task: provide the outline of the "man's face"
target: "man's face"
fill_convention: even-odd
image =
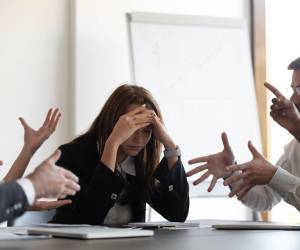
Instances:
[[[293,72],[292,79],[292,83],[293,93],[290,99],[296,106],[299,112],[300,112],[300,92],[298,95],[296,89],[296,88],[300,88],[300,69],[298,70],[294,70]]]

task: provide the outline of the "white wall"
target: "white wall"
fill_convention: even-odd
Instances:
[[[17,118],[21,116],[25,117],[29,123],[35,128],[41,125],[44,118],[49,107],[59,107],[63,114],[61,122],[56,132],[37,153],[30,165],[30,169],[47,156],[60,144],[66,140],[68,136],[68,84],[68,10],[68,0],[29,0],[25,1],[11,0],[0,0],[0,84],[1,88],[0,93],[0,112],[1,116],[0,145],[0,158],[5,162],[5,168],[2,169],[1,177],[16,157],[23,143],[23,130]]]
[[[79,133],[87,129],[101,108],[104,102],[114,88],[123,82],[131,80],[127,30],[125,13],[135,11],[199,15],[208,16],[235,17],[239,18],[247,15],[249,9],[247,0],[174,0],[112,0],[108,1],[102,0],[76,0],[76,11],[75,56],[76,60],[75,67],[76,71],[75,76],[75,133]]]

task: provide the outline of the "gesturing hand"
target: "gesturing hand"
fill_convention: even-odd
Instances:
[[[37,130],[32,129],[23,118],[20,117],[19,119],[24,129],[24,142],[27,147],[34,152],[39,148],[42,144],[55,130],[61,116],[58,109],[53,110],[49,109],[44,122],[42,126]]]
[[[63,168],[56,166],[55,163],[60,157],[61,153],[59,150],[56,150],[50,157],[39,165],[32,174],[29,175],[28,178],[32,182],[36,192],[36,198],[42,198],[40,197],[51,198],[63,198],[69,195],[75,195],[78,190],[79,192],[80,187],[77,183],[79,179],[71,172]]]
[[[292,101],[287,99],[283,94],[282,95],[278,89],[277,89],[272,85],[268,83],[264,83],[265,87],[271,91],[271,92],[277,97],[272,99],[272,103],[273,103],[270,107],[271,111],[270,114],[273,119],[273,120],[293,134],[293,131],[297,130],[299,126],[300,122],[300,115],[295,105]]]
[[[208,189],[208,193],[212,191],[218,179],[226,176],[230,175],[230,171],[226,170],[226,166],[232,165],[234,162],[234,155],[231,149],[227,136],[224,131],[221,136],[224,148],[221,152],[214,154],[193,159],[188,162],[189,164],[206,163],[197,167],[187,172],[187,176],[191,176],[206,170],[208,170],[203,174],[192,184],[197,185],[202,182],[206,179],[211,175],[213,175],[213,178]]]
[[[268,184],[271,179],[274,175],[277,169],[277,168],[265,159],[256,149],[252,144],[250,140],[248,143],[248,147],[253,156],[252,160],[243,164],[228,166],[226,169],[229,171],[237,171],[237,174],[233,174],[224,181],[224,186],[230,185],[236,182],[240,183],[230,192],[229,197],[233,197],[234,195],[238,195],[238,199],[242,199],[247,193],[250,189],[256,185],[261,185]]]

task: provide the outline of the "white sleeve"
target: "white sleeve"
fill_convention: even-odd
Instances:
[[[294,206],[299,210],[300,210],[300,178],[293,175],[284,169],[280,168],[278,168],[278,169],[268,185],[277,191],[285,201]]]
[[[256,211],[266,211],[271,210],[271,208],[275,205],[280,202],[281,198],[280,194],[271,188],[266,185],[257,185],[250,189],[248,193],[244,196],[241,202],[245,205]],[[239,182],[241,181],[233,183],[230,187],[231,189],[235,189],[242,182]]]
[[[33,204],[35,200],[35,190],[33,185],[31,181],[27,178],[23,178],[18,180],[17,181],[17,182],[21,187],[26,195],[29,206],[33,205]]]

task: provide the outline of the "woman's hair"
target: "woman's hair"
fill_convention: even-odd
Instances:
[[[83,135],[79,137],[88,136],[96,139],[99,145],[99,149],[100,155],[102,155],[106,141],[111,133],[120,116],[128,112],[129,105],[141,105],[146,104],[146,107],[153,110],[162,121],[162,116],[158,105],[149,91],[142,87],[135,85],[124,84],[120,86],[113,92],[104,105],[98,116],[95,119],[88,131]],[[152,180],[152,175],[160,159],[161,147],[161,143],[156,139],[152,133],[151,137],[145,148],[136,156],[134,158],[136,174],[140,181],[146,182],[148,185]]]

